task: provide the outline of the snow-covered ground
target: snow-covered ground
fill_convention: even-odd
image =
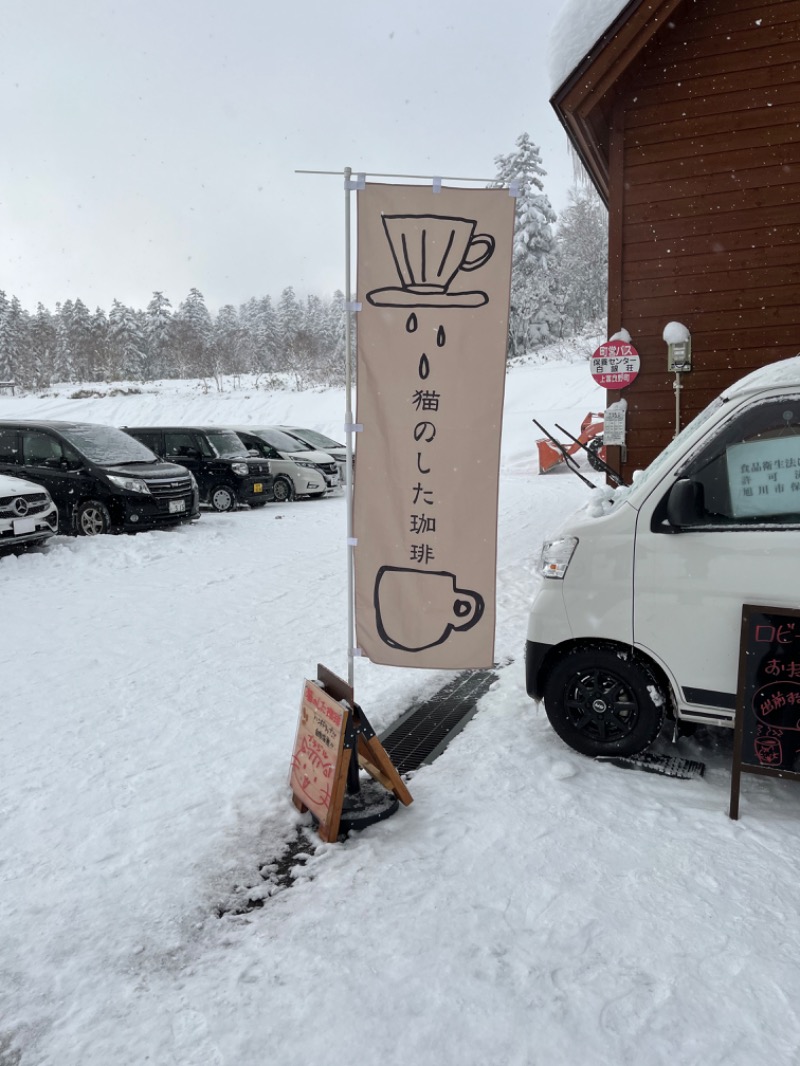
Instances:
[[[412,806],[341,844],[319,845],[313,834],[294,882],[248,913],[233,913],[246,896],[266,895],[259,869],[279,857],[303,820],[291,805],[286,785],[302,684],[320,662],[346,676],[346,520],[344,496],[217,515],[176,531],[82,540],[55,537],[44,550],[0,560],[3,596],[0,761],[0,1066],[302,1066],[356,1062],[394,1066],[567,1066],[589,1064],[770,1066],[800,1062],[800,951],[797,838],[800,793],[789,782],[745,777],[740,822],[727,818],[731,736],[709,733],[680,743],[680,753],[707,763],[705,778],[682,782],[594,763],[563,746],[524,690],[523,649],[535,560],[541,538],[589,496],[586,487],[564,470],[537,476],[534,418],[576,431],[584,414],[604,404],[583,360],[520,365],[509,374],[501,468],[497,656],[511,660],[467,727],[436,762],[411,776]],[[114,424],[290,422],[340,437],[344,404],[341,392],[271,393],[251,387],[216,393],[197,384],[159,383],[134,394],[70,400],[67,387],[40,397],[0,397],[0,417],[78,418]],[[382,667],[356,661],[356,696],[378,731],[452,675]]]

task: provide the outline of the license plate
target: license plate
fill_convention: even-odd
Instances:
[[[169,513],[180,513],[185,511],[186,505],[184,500],[180,499],[181,500],[169,500]]]
[[[35,520],[31,518],[14,519],[13,526],[14,535],[23,535],[28,533],[35,532],[36,527]]]
[[[263,493],[263,483],[254,483],[253,488],[253,493]]]

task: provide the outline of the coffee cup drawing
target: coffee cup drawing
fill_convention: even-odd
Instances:
[[[382,222],[401,284],[373,290],[367,293],[367,302],[380,307],[480,307],[488,302],[488,293],[478,290],[464,292],[451,290],[451,285],[460,273],[477,270],[491,258],[495,249],[495,238],[489,234],[475,233],[477,220],[447,216],[427,215],[382,215]]]
[[[378,634],[383,642],[394,649],[411,652],[420,652],[443,643],[454,633],[468,630],[479,622],[484,612],[484,599],[477,591],[458,588],[455,574],[445,571],[425,571],[393,566],[382,566],[377,572],[374,590],[374,601]]]

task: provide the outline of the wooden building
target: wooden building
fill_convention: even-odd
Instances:
[[[673,436],[676,428],[675,375],[668,372],[664,326],[678,321],[691,331],[693,370],[681,375],[681,427],[722,389],[750,369],[800,352],[800,0],[630,0],[585,58],[564,81],[551,101],[609,210],[609,333],[626,328],[642,359],[640,376],[621,393],[628,405],[627,454],[610,449],[610,460],[627,474],[646,465]],[[608,393],[609,403],[621,394]]]

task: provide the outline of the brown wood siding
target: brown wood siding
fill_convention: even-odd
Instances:
[[[721,390],[750,369],[800,352],[800,0],[687,0],[656,36],[615,91],[623,111],[621,160],[610,159],[610,189],[622,188],[618,241],[621,256],[609,281],[621,290],[609,298],[610,332],[626,327],[642,359],[642,373],[623,393],[628,402],[628,453],[623,472],[646,465],[674,435],[675,427],[674,375],[667,373],[667,348],[661,337],[668,321],[680,321],[691,330],[694,370],[682,376],[682,426]]]

